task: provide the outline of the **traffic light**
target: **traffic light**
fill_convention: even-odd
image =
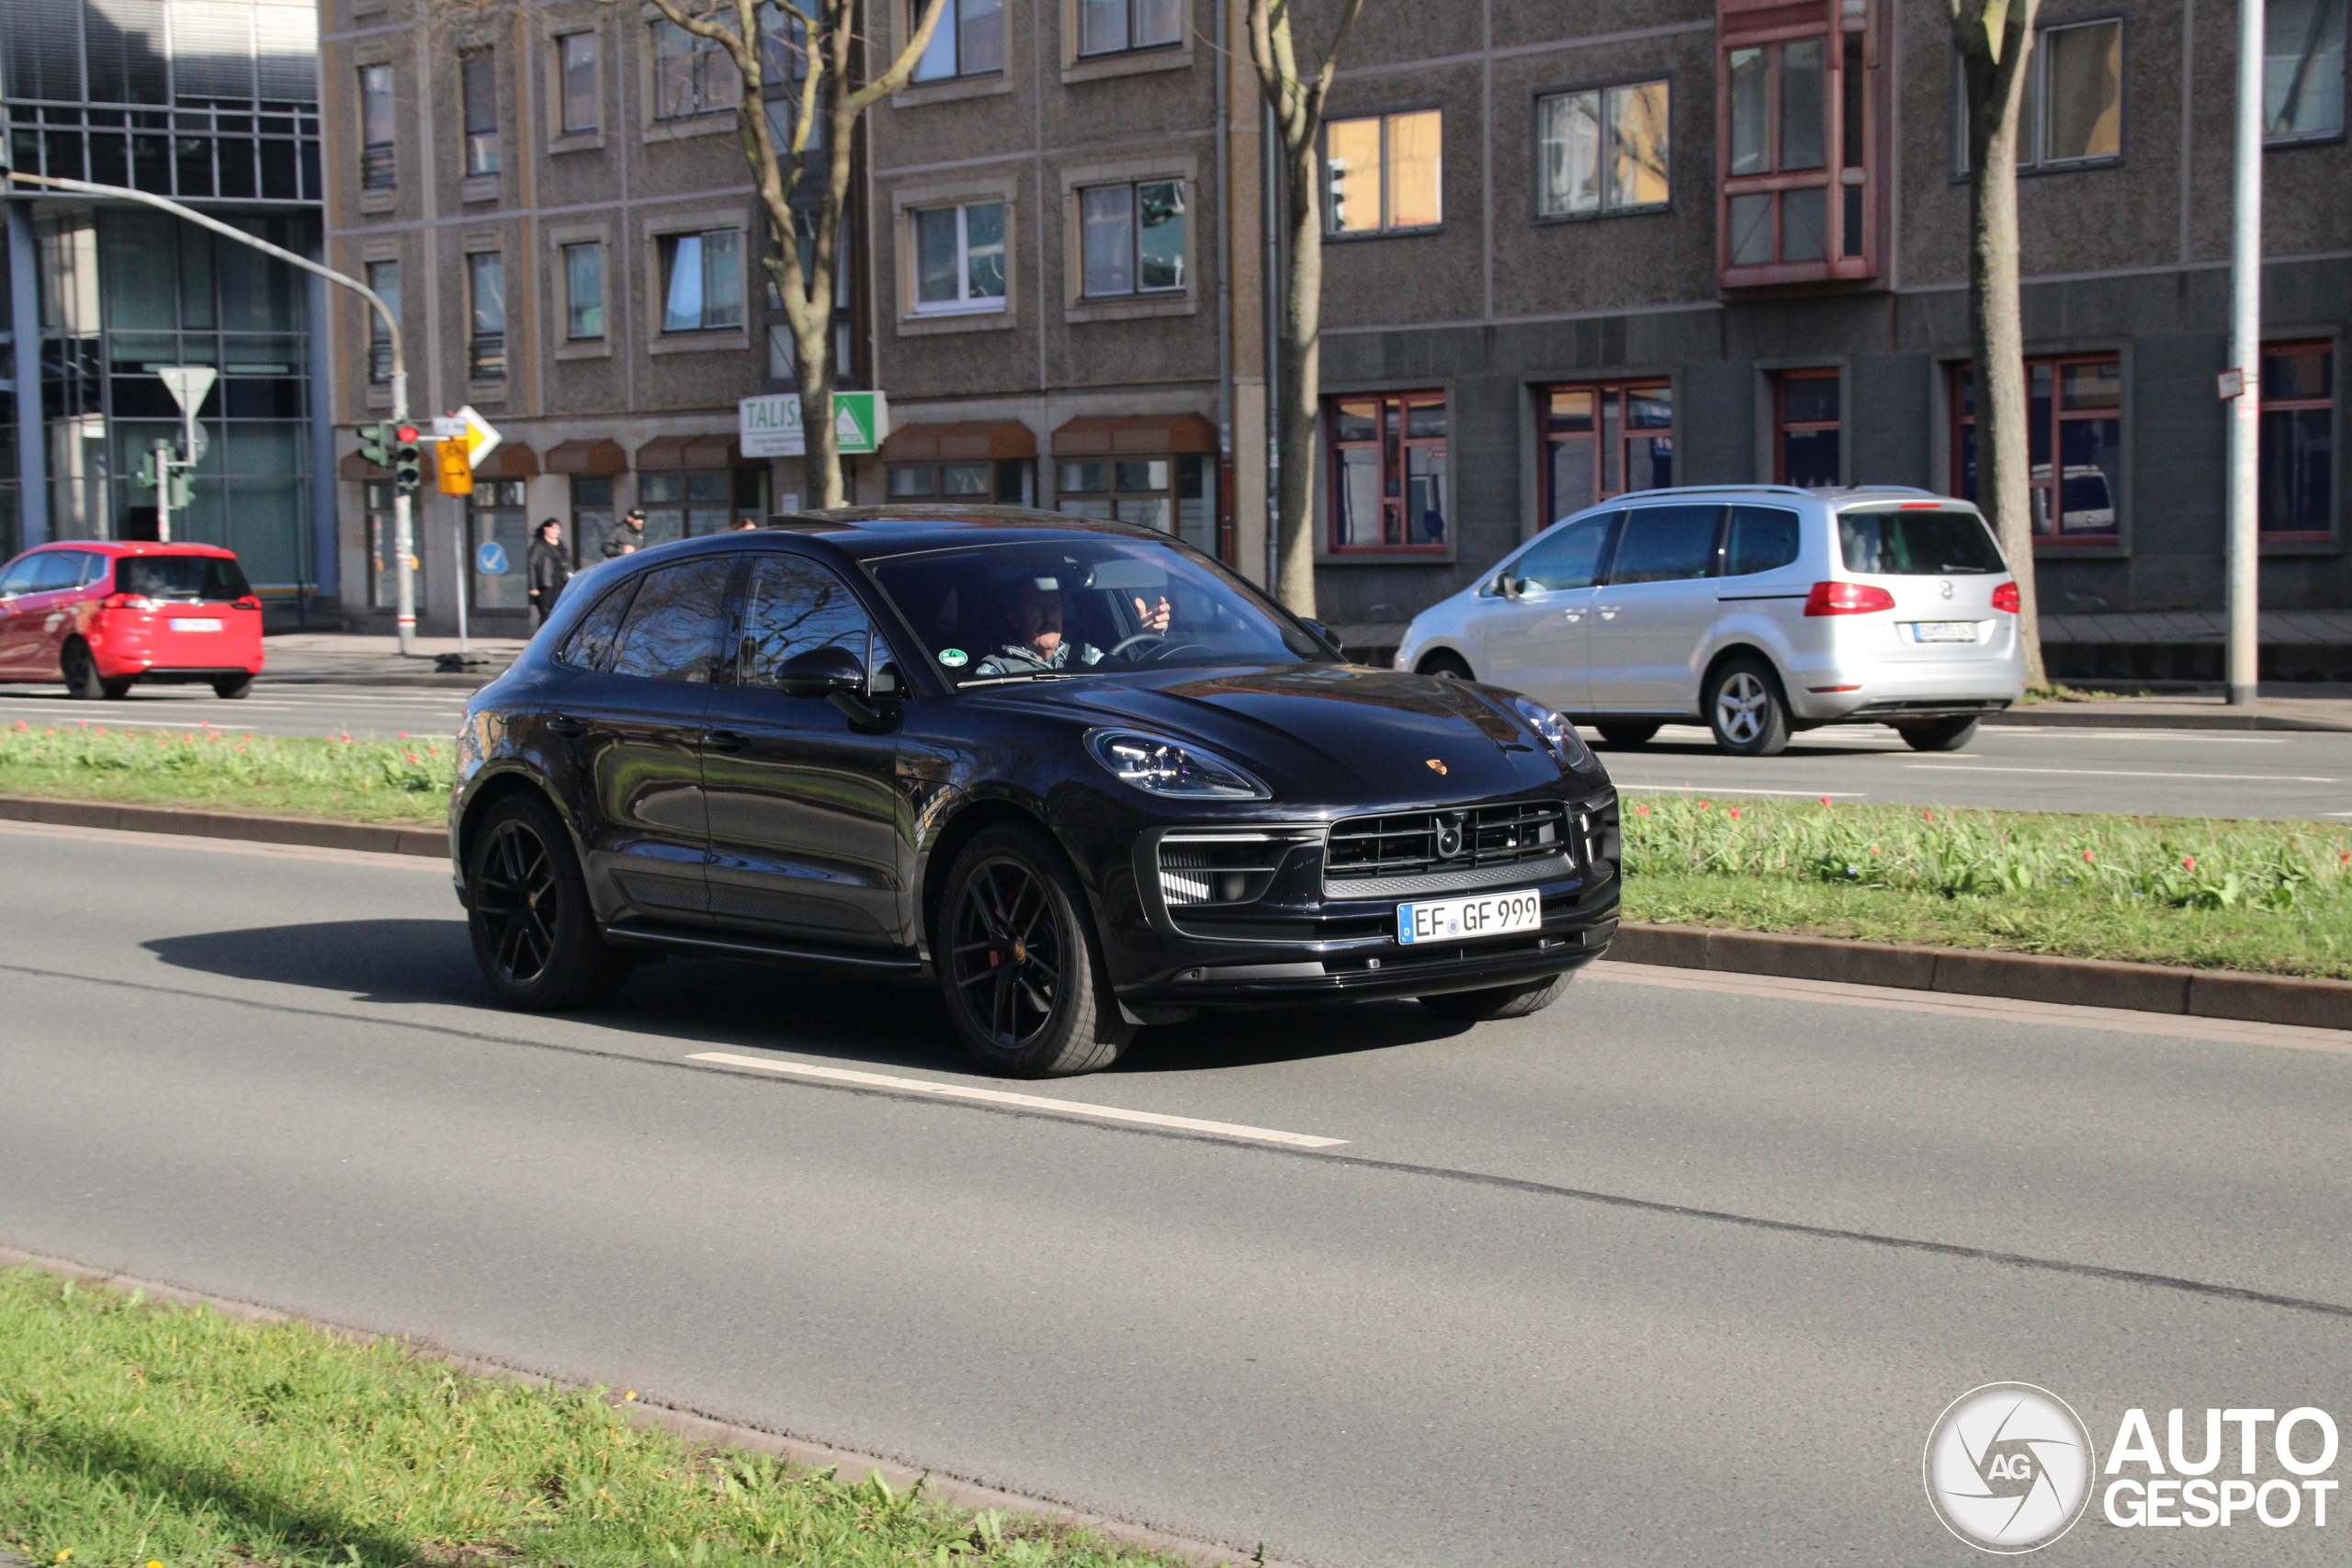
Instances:
[[[358,426],[359,452],[366,461],[378,468],[389,468],[391,463],[391,448],[393,441],[393,428],[389,423],[378,422]]]
[[[187,511],[192,504],[193,491],[193,475],[189,467],[176,464],[170,467],[165,484],[167,509],[174,512]],[[168,449],[157,448],[159,460],[168,460]]]
[[[390,465],[397,489],[414,492],[422,486],[422,456],[417,427],[412,424],[401,424],[392,428],[393,444]]]
[[[162,481],[170,449],[167,446],[159,444],[141,454],[134,479],[135,484],[141,488],[157,488]]]

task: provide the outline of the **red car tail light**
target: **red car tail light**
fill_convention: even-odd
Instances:
[[[1803,612],[1806,616],[1819,616],[1865,614],[1894,609],[1896,602],[1891,592],[1876,585],[1846,581],[1824,581],[1813,584]]]
[[[124,609],[148,611],[158,607],[156,602],[144,596],[118,592],[109,594],[98,603],[101,609]]]
[[[1991,605],[1996,610],[2014,614],[2021,614],[2021,601],[2019,589],[2014,580],[1996,585],[1991,596]]]
[[[263,607],[260,600],[254,595],[248,594],[238,598],[233,602],[234,607],[244,610],[258,611]]]

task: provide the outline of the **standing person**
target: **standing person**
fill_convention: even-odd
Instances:
[[[560,521],[551,517],[541,521],[528,552],[527,565],[529,605],[536,614],[536,625],[543,626],[548,620],[572,571],[563,546]]]
[[[646,515],[642,509],[633,507],[610,530],[603,543],[603,557],[609,559],[633,553],[642,547]]]

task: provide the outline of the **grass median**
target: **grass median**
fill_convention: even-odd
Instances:
[[[2352,978],[2352,828],[2307,823],[1983,811],[1748,798],[1736,803],[1634,792],[1624,801],[1627,919],[2297,975]],[[24,725],[0,732],[0,792],[358,821],[440,823],[453,765],[450,741],[257,737],[233,730],[179,733]]]
[[[1179,1560],[1129,1549],[1051,1520],[959,1509],[880,1483],[792,1469],[762,1454],[706,1448],[628,1420],[605,1391],[568,1392],[469,1375],[391,1340],[360,1345],[299,1324],[257,1325],[81,1286],[32,1269],[0,1272],[0,1546],[63,1568],[495,1568],[501,1564],[616,1568],[670,1563],[1007,1568],[1173,1568]]]

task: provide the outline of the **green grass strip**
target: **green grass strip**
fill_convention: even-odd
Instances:
[[[299,1324],[258,1325],[74,1284],[37,1269],[0,1270],[0,1539],[38,1564],[88,1568],[263,1564],[347,1568],[512,1563],[592,1568],[786,1563],[814,1568],[953,1564],[1121,1568],[1175,1563],[1042,1518],[963,1511],[868,1478],[854,1483],[745,1451],[698,1447],[664,1431],[633,1424],[598,1391],[567,1392],[470,1375],[389,1339],[363,1346]]]
[[[260,736],[233,728],[209,728],[195,732],[108,728],[97,719],[72,725],[34,726],[23,720],[0,731],[0,793],[368,822],[445,820],[454,762],[452,739],[441,737],[359,739]]]

